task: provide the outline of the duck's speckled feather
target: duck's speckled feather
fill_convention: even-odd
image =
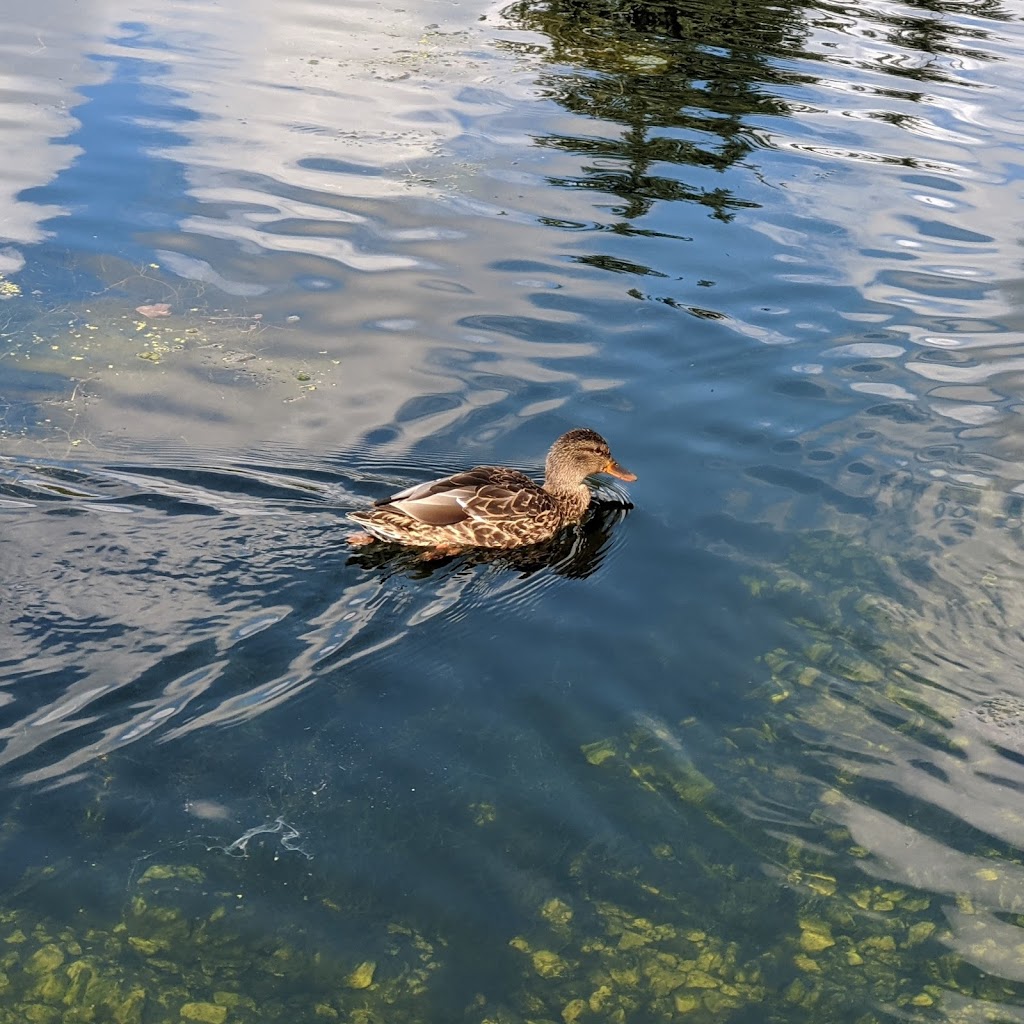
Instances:
[[[522,473],[504,467],[483,466],[413,486],[377,502],[373,511],[349,513],[349,518],[359,523],[381,539],[425,546],[444,544],[481,547],[513,547],[549,538],[563,526],[563,510],[555,499],[538,484]]]

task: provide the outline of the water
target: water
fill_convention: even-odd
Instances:
[[[1019,11],[996,3],[645,6],[374,4],[137,5],[119,11],[53,2],[6,13],[0,105],[8,156],[0,181],[0,555],[3,570],[0,1019],[15,1021],[513,1021],[1022,1020],[1024,697],[1019,691],[1022,488],[1018,392],[1021,361]],[[548,549],[433,561],[346,546],[344,512],[419,480],[487,461],[540,473],[548,444],[576,424],[601,430],[638,482],[601,486],[594,516]]]

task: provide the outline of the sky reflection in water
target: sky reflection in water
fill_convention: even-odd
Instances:
[[[1022,504],[1017,400],[1021,334],[1019,20],[997,3],[784,6],[444,5],[174,5],[118,11],[55,3],[17,15],[4,35],[8,167],[0,182],[0,547],[6,583],[0,735],[8,925],[34,937],[12,947],[10,1006],[100,1006],[127,1019],[353,1019],[357,1011],[426,1019],[829,1019],[1021,1019],[1019,817],[1024,700],[1018,692]],[[538,474],[551,439],[578,423],[603,432],[640,480],[554,550],[426,564],[395,553],[351,553],[343,541],[343,512],[414,481],[477,463],[508,463]],[[136,309],[168,302],[166,319]]]

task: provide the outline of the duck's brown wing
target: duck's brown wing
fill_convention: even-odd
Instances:
[[[477,467],[471,470],[410,487],[376,504],[398,510],[418,522],[433,526],[449,526],[473,520],[488,522],[502,521],[507,522],[529,518],[553,505],[550,496],[532,480],[521,473],[501,467]]]

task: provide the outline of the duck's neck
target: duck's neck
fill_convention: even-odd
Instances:
[[[545,480],[544,490],[554,498],[562,511],[563,521],[568,522],[575,522],[582,518],[590,504],[591,498],[591,490],[585,482],[571,483],[556,480]]]

